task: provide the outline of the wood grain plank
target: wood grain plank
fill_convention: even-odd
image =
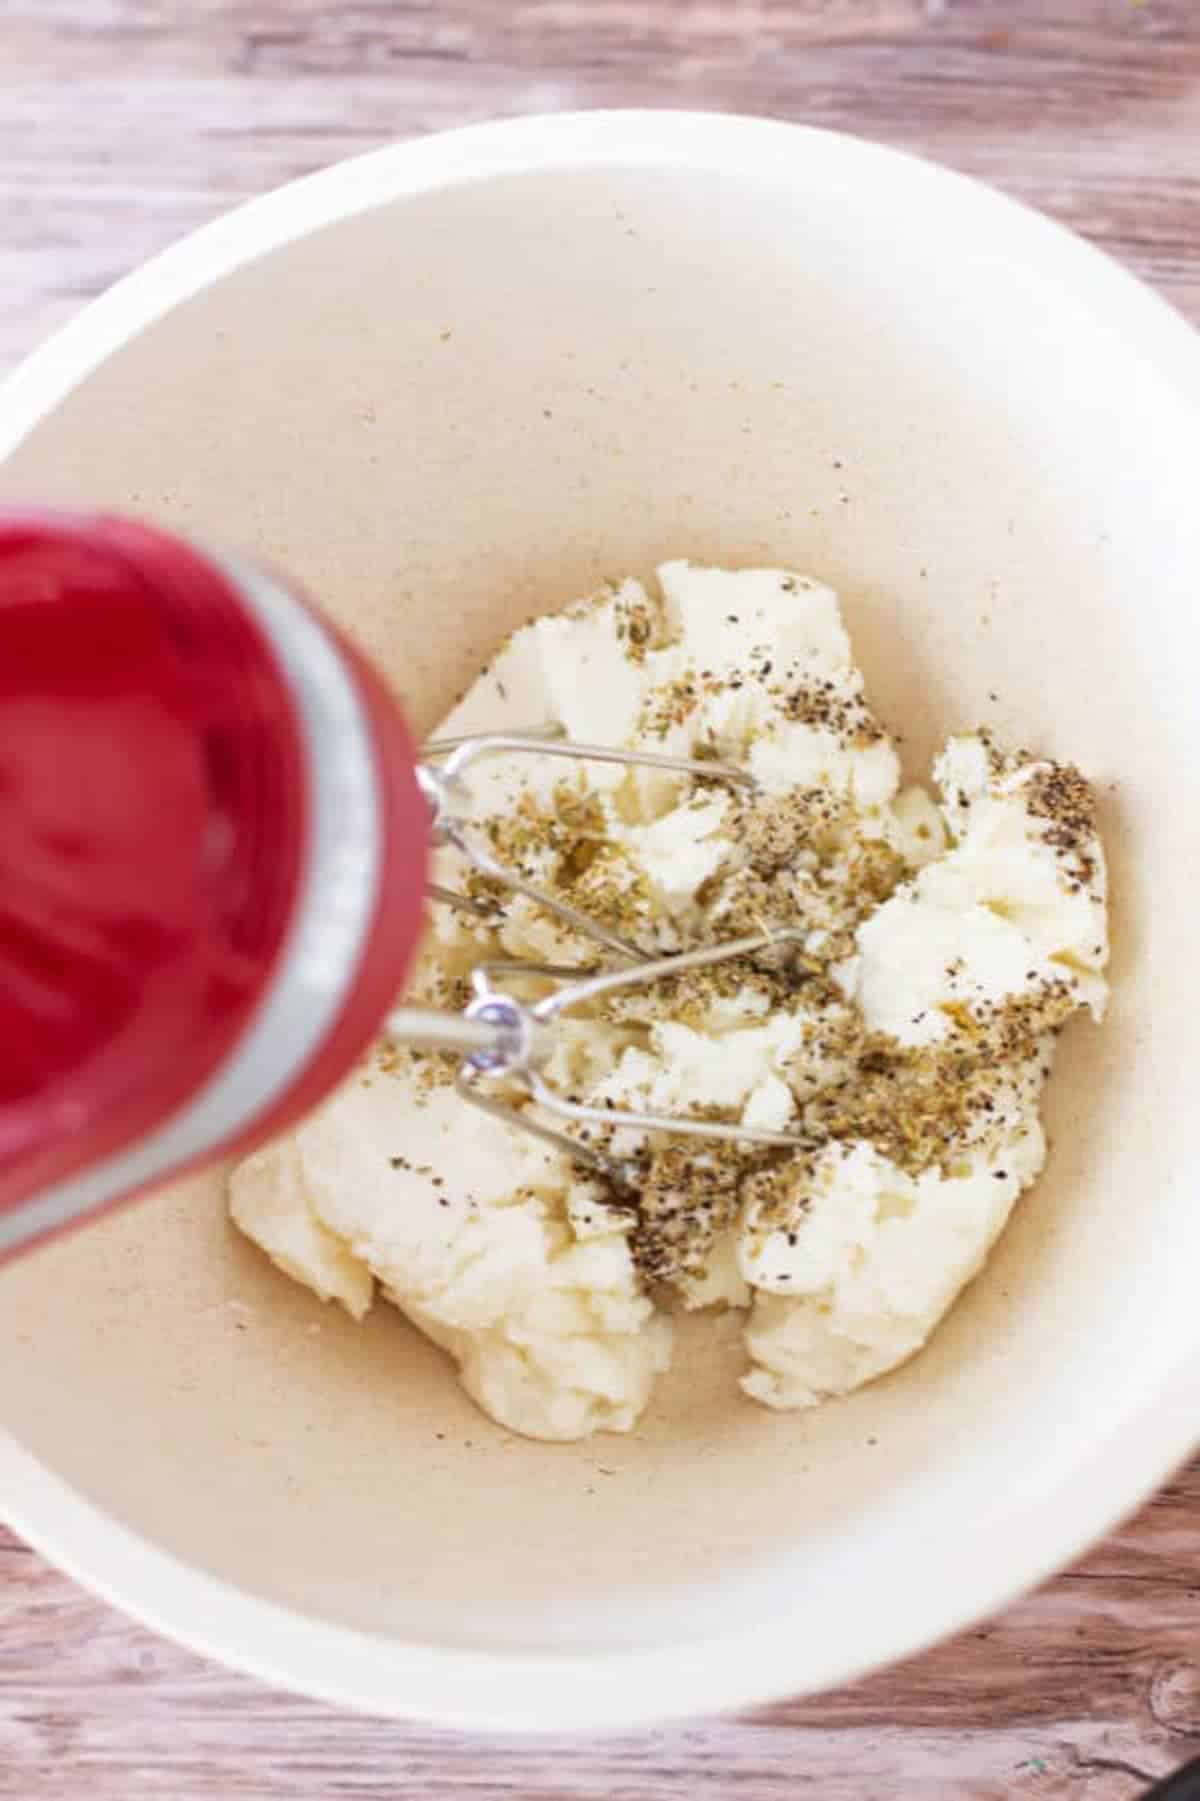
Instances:
[[[991,180],[1115,252],[1200,322],[1200,9],[1194,0],[513,0],[0,0],[0,371],[127,268],[244,197],[380,142],[477,119],[578,106],[675,105],[755,112],[859,131]],[[808,1794],[830,1801],[1044,1798],[1132,1801],[1147,1780],[1200,1752],[1200,1464],[1077,1568],[952,1644],[833,1695],[734,1720],[599,1740],[514,1744],[358,1720],[230,1675],[120,1619],[0,1532],[0,1797],[5,1801],[309,1801],[524,1797],[524,1801],[673,1801],[696,1795],[767,1801]]]
[[[1188,150],[1200,137],[1200,18],[1192,0],[829,0],[695,0],[531,0],[502,8],[487,0],[357,0],[334,8],[308,0],[204,0],[192,5],[112,0],[8,0],[0,24],[0,214],[6,223],[0,255],[0,368],[128,267],[241,198],[381,141],[484,117],[577,106],[679,105],[750,111],[852,129],[937,156],[1039,205],[1124,257],[1195,315],[1200,313],[1200,160]]]
[[[834,1695],[787,1704],[745,1719],[599,1739],[517,1744],[354,1719],[234,1677],[144,1633],[81,1594],[11,1538],[0,1539],[0,1796],[40,1801],[225,1795],[240,1801],[287,1797],[520,1796],[539,1801],[734,1793],[755,1801],[805,1792],[843,1801],[879,1794],[992,1798],[1067,1795],[1094,1801],[1132,1801],[1146,1781],[1200,1750],[1200,1572],[1195,1555],[1200,1479],[1197,1465],[1080,1567],[956,1642]]]

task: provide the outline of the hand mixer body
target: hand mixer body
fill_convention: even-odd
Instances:
[[[646,767],[753,793],[753,777],[732,764],[566,740],[553,723],[430,744],[419,767],[397,710],[374,671],[338,634],[267,573],[126,520],[0,514],[0,1256],[199,1162],[252,1145],[314,1106],[349,1071],[375,1033],[462,1056],[457,1087],[464,1099],[630,1187],[636,1171],[591,1141],[595,1127],[792,1146],[803,1136],[701,1115],[591,1108],[555,1091],[541,1075],[554,1020],[607,992],[741,957],[786,958],[804,928],[792,922],[655,958],[494,857],[471,826],[463,772],[481,756],[524,755]],[[482,963],[464,1016],[390,1005],[401,989],[420,928],[431,837],[499,892],[525,896],[618,968]],[[434,883],[429,894],[477,917],[502,919],[496,902]],[[551,992],[530,1003],[493,985],[514,973],[522,983],[550,978]]]
[[[352,648],[271,577],[127,521],[63,515],[0,514],[0,1255],[194,1164],[259,1140],[317,1102],[354,1065],[402,985],[420,927],[429,824],[404,723],[378,677]]]

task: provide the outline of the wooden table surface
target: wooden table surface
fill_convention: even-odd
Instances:
[[[0,371],[124,270],[247,195],[388,139],[498,115],[601,105],[670,105],[750,111],[858,130],[982,176],[1054,214],[1129,263],[1200,324],[1200,0],[361,0],[0,0]],[[0,1796],[7,1801],[255,1801],[514,1796],[529,1801],[681,1801],[694,1795],[758,1801],[809,1793],[826,1801],[1064,1796],[1084,1801],[1132,1801],[1149,1779],[1200,1753],[1200,1465],[1078,1567],[959,1641],[842,1692],[745,1718],[612,1739],[513,1745],[353,1719],[229,1675],[123,1621],[0,1531]]]

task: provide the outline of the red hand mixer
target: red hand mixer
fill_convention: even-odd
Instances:
[[[636,1166],[613,1158],[609,1142],[616,1127],[794,1147],[796,1135],[719,1119],[596,1107],[556,1091],[541,1074],[559,1018],[616,990],[757,952],[777,958],[805,932],[794,923],[657,957],[498,862],[458,813],[466,767],[480,756],[521,754],[642,765],[753,791],[747,771],[715,761],[567,741],[541,722],[531,734],[491,733],[427,746],[420,764],[397,708],[377,674],[331,626],[264,570],[125,519],[0,512],[0,1257],[191,1166],[254,1144],[303,1115],[346,1075],[380,1029],[407,1043],[459,1054],[462,1098],[634,1187]],[[448,845],[497,892],[524,896],[604,955],[604,968],[481,962],[463,1015],[395,1006],[421,928],[424,894],[500,923],[491,903],[426,881],[430,841]],[[537,1001],[519,999],[497,983],[514,978],[552,984]],[[571,1122],[572,1134],[546,1123],[546,1114]]]
[[[257,1140],[304,1112],[344,1075],[367,1045],[403,982],[421,923],[430,820],[404,723],[378,676],[341,636],[270,576],[146,527],[104,517],[0,513],[0,1254],[200,1161]]]

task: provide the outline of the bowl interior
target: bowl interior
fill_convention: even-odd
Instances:
[[[667,557],[790,564],[837,585],[879,709],[901,731],[913,775],[948,731],[986,722],[1005,738],[1076,758],[1100,784],[1113,873],[1114,1001],[1107,1025],[1069,1033],[1048,1109],[1053,1158],[989,1264],[925,1354],[890,1379],[811,1415],[772,1417],[739,1397],[737,1335],[728,1323],[690,1322],[672,1372],[638,1433],[565,1448],[524,1443],[490,1425],[460,1395],[444,1358],[384,1306],[360,1329],[280,1277],[227,1226],[217,1177],[188,1182],[0,1272],[0,1425],[98,1505],[193,1565],[320,1619],[448,1644],[585,1646],[684,1635],[714,1617],[716,1578],[763,1569],[786,1548],[797,1633],[820,1634],[836,1609],[868,1638],[878,1584],[898,1555],[936,1587],[940,1544],[972,1532],[1001,1547],[1024,1490],[1054,1486],[1153,1391],[1164,1367],[1200,1335],[1183,1270],[1200,1268],[1200,1216],[1176,1123],[1188,1118],[1198,994],[1194,920],[1200,821],[1184,781],[1198,749],[1196,426],[1160,377],[1070,294],[971,232],[797,161],[753,174],[643,164],[514,172],[400,197],[319,229],[225,277],[119,349],[37,427],[0,474],[0,494],[120,506],[277,561],[383,662],[418,728],[431,727],[506,631],[524,617]],[[721,1609],[762,1605],[729,1584]]]

